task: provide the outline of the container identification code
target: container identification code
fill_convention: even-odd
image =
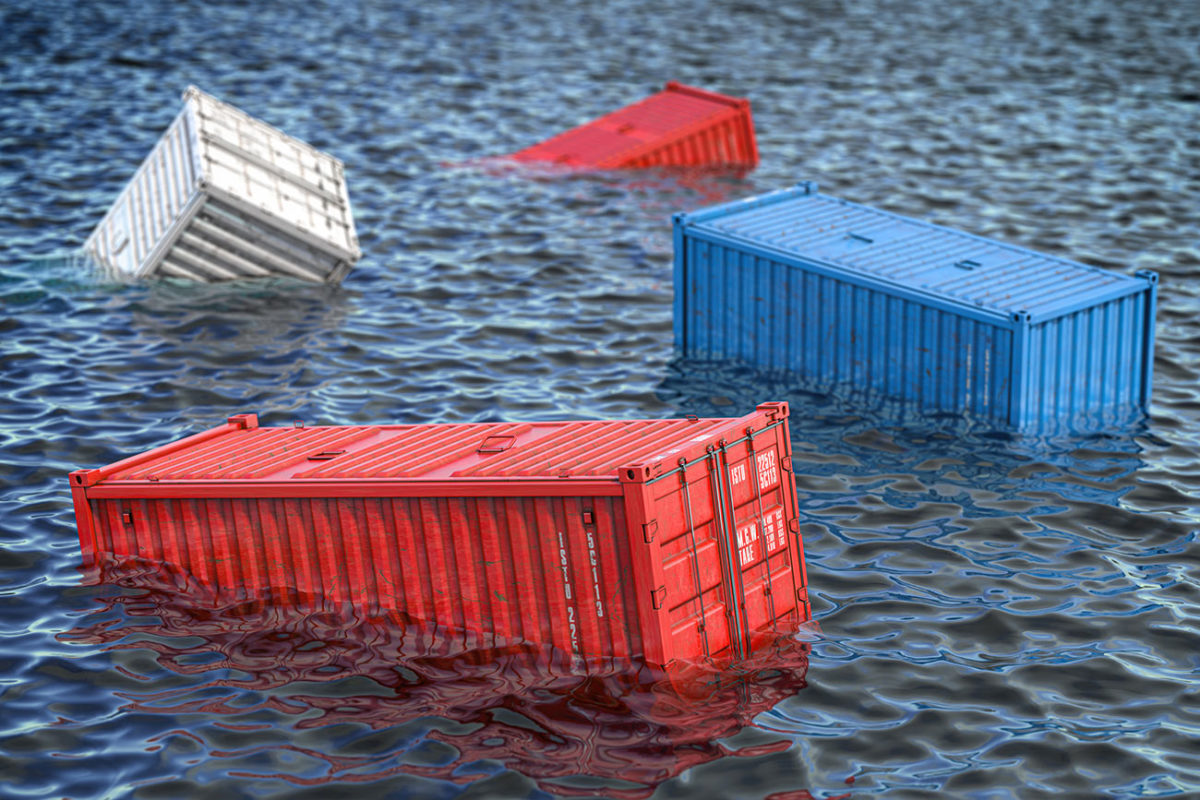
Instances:
[[[579,630],[573,598],[574,593],[570,574],[568,557],[564,533],[560,529],[557,533],[559,546],[560,566],[563,579],[564,595],[567,602],[567,619],[571,644],[573,651],[579,652]],[[595,609],[597,618],[604,618],[604,608],[600,587],[598,558],[594,531],[588,530],[587,535],[589,562],[593,580]]]
[[[566,600],[567,618],[572,652],[579,652],[579,633],[575,610],[572,600],[573,594],[570,576],[568,559],[563,531],[559,530],[558,535],[560,558],[560,564],[562,573],[564,590]]]
[[[775,450],[769,449],[759,454],[756,459],[758,474],[760,488],[764,489],[778,482],[779,478],[778,462]]]
[[[601,596],[599,575],[598,574],[598,560],[595,545],[594,531],[588,530],[587,535],[589,558],[594,588],[596,613],[598,618],[604,618],[604,609]]]

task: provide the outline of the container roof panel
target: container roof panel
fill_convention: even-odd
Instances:
[[[719,237],[733,236],[750,244],[772,248],[804,262],[812,262],[932,294],[952,302],[991,309],[1006,315],[1023,310],[1035,318],[1072,302],[1084,306],[1140,290],[1144,282],[1125,275],[957,231],[817,193],[811,184],[802,184],[796,188],[697,212],[690,224],[699,230],[710,230]]]
[[[619,467],[668,460],[673,467],[676,456],[731,424],[732,419],[689,419],[508,423],[230,428],[213,437],[120,463],[105,481],[174,481],[319,480],[525,478],[615,478]]]

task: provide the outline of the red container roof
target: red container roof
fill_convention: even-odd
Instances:
[[[719,151],[726,155],[697,156],[709,162],[753,166],[757,164],[757,150],[754,143],[748,100],[670,82],[662,92],[513,154],[511,158],[520,161],[548,161],[570,166],[586,166],[600,168],[617,168],[626,166],[648,152],[683,139],[730,118],[744,115],[749,129],[749,148],[732,143]]]
[[[259,427],[253,414],[231,418],[231,423],[98,470],[84,471],[86,484],[122,482],[214,481],[223,482],[309,480],[414,479],[436,480],[506,478],[616,478],[618,468],[667,460],[672,469],[681,454],[697,455],[721,431],[740,434],[748,418],[440,424],[359,426]]]

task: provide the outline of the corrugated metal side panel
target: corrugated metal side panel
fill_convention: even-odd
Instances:
[[[683,253],[676,256],[676,331],[683,356],[700,359],[736,359],[763,369],[780,369],[795,372],[825,387],[847,385],[914,401],[922,407],[966,411],[985,417],[1008,419],[1013,365],[1013,337],[1009,326],[968,318],[888,292],[886,285],[877,289],[845,281],[800,266],[684,234],[682,241]]]
[[[604,168],[624,168],[660,165],[682,166],[708,164],[754,165],[758,162],[748,104],[741,100],[670,83],[664,91],[513,154],[512,158],[519,161],[549,161],[568,165]]]
[[[691,166],[722,165],[751,167],[758,164],[758,156],[751,115],[748,107],[729,118],[715,122],[696,132],[683,136],[649,152],[635,156],[624,161],[620,166],[628,168],[645,168],[657,166]]]
[[[1144,360],[1152,357],[1151,344],[1147,339],[1147,291],[1078,311],[1030,327],[1028,341],[1027,383],[1023,397],[1022,417],[1026,420],[1045,420],[1073,424],[1105,425],[1123,421],[1143,406],[1146,394]]]
[[[97,521],[99,554],[177,564],[226,603],[271,595],[292,601],[318,597],[371,614],[391,611],[484,635],[496,644],[526,640],[589,656],[626,658],[643,653],[633,583],[626,574],[630,546],[624,523],[625,511],[620,497],[435,498],[91,500],[91,510]],[[590,512],[593,524],[585,524],[584,512]]]
[[[210,198],[198,211],[162,261],[160,269],[166,275],[207,282],[244,278],[287,276],[313,282],[337,282],[349,271],[350,263],[255,217],[228,203]]]
[[[613,114],[612,123],[630,129],[631,146],[624,152],[596,159],[596,165],[601,167],[628,168],[651,166],[689,166],[751,163],[738,146],[738,141],[744,133],[745,123],[741,117],[749,117],[749,107],[740,108],[727,102],[669,89],[639,105]],[[734,160],[735,155],[744,156]]]
[[[547,141],[513,154],[512,159],[519,161],[546,161],[571,166],[593,166],[595,161],[628,150],[636,144],[626,133],[605,127],[594,122],[563,133]]]
[[[193,88],[184,97],[195,115],[206,179],[211,186],[242,200],[251,208],[315,237],[318,246],[343,259],[354,263],[358,257],[358,245],[346,198],[344,171],[340,161],[227,104]]]
[[[816,193],[808,183],[791,191],[772,193],[768,202],[731,205],[726,213],[698,214],[700,228],[777,249],[812,262],[821,262],[843,270],[928,293],[972,307],[986,308],[1005,314],[1023,310],[1036,317],[1057,312],[1065,306],[1103,302],[1116,294],[1138,291],[1137,282],[1128,276],[988,239]]]
[[[126,276],[139,276],[152,266],[151,261],[163,244],[172,238],[176,227],[186,222],[190,204],[197,193],[198,178],[191,128],[185,111],[178,115],[143,162],[100,223],[85,242],[85,249],[108,269]]]

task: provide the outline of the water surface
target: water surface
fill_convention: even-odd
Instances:
[[[1198,549],[1200,237],[1200,17],[1192,3],[1042,2],[727,4],[412,4],[14,3],[0,10],[0,795],[19,797],[775,797],[1116,797],[1200,795]],[[84,586],[65,473],[113,461],[249,411],[268,424],[420,422],[743,414],[770,398],[790,401],[805,541],[820,632],[780,670],[717,692],[706,715],[668,704],[636,677],[558,674],[527,653],[477,653],[352,619],[196,607],[172,590],[137,588],[137,565],[122,584]],[[670,213],[813,179],[828,193],[1130,274],[1150,268],[1162,275],[1152,413],[1127,429],[1032,439],[959,417],[911,417],[726,364],[677,363],[672,353]],[[178,110],[180,92],[193,83],[345,160],[364,259],[338,288],[277,281],[221,286],[105,283],[71,257]],[[672,79],[752,99],[763,164],[749,176],[652,172],[555,177],[480,170],[463,163],[516,149],[653,92]]]

